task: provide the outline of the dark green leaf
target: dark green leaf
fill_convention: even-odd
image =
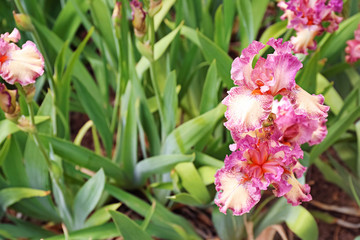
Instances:
[[[126,186],[124,174],[122,170],[115,164],[108,159],[98,155],[87,149],[76,145],[68,141],[53,137],[45,135],[40,135],[40,139],[45,143],[50,143],[55,153],[63,158],[64,160],[88,169],[95,171],[97,171],[102,167],[106,175],[117,180],[120,185]]]
[[[200,105],[200,114],[202,114],[216,107],[216,106],[219,102],[218,98],[216,96],[218,95],[218,91],[220,86],[220,81],[218,81],[216,65],[216,60],[214,60],[211,64],[208,70],[205,81],[202,93]]]

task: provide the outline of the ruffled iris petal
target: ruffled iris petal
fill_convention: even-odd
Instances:
[[[236,85],[245,87],[252,90],[256,88],[256,84],[252,81],[251,74],[253,70],[252,67],[252,63],[254,58],[256,54],[258,54],[261,49],[265,47],[263,43],[255,41],[253,41],[248,47],[243,50],[241,56],[235,59],[232,64],[231,73],[231,77]]]
[[[310,119],[315,119],[326,118],[328,115],[327,111],[328,113],[329,107],[324,105],[323,106],[324,98],[322,95],[311,95],[300,87],[298,85],[295,90],[292,92],[292,96],[291,97],[295,102],[295,113],[299,115],[303,114],[307,115]]]
[[[318,35],[320,30],[317,26],[312,26],[308,27],[305,27],[301,29],[301,30],[297,32],[296,36],[291,37],[291,42],[294,46],[294,52],[298,53],[307,54],[307,50],[315,50],[317,46],[317,42],[313,39]]]
[[[318,124],[316,130],[312,133],[311,138],[309,142],[309,144],[310,146],[321,143],[324,139],[326,136],[328,132],[326,124],[326,119],[320,119],[318,122]]]
[[[227,111],[225,112],[225,116],[228,121],[224,124],[230,131],[241,132],[247,132],[261,127],[262,122],[266,119],[271,111],[271,105],[273,101],[273,97],[268,95],[254,94],[250,91],[239,87],[235,87],[228,91],[228,96],[224,99],[222,103],[227,106]]]
[[[274,96],[278,94],[282,91],[291,91],[295,86],[295,76],[298,71],[302,66],[301,62],[294,56],[290,54],[269,54],[267,60],[266,67],[273,69],[273,82],[269,86],[272,95]]]
[[[234,215],[241,215],[250,211],[253,206],[258,203],[261,197],[260,189],[254,186],[251,181],[247,181],[242,173],[238,173],[227,170],[223,168],[216,173],[215,178],[216,189],[219,193],[218,195],[218,199],[215,199],[215,202],[219,207],[220,212],[226,213],[227,209],[232,210]]]
[[[293,204],[291,205],[296,206],[304,202],[312,200],[312,196],[310,194],[310,186],[306,184],[303,185],[299,183],[297,179],[292,175],[292,176],[288,178],[287,182],[292,186],[289,192],[288,192],[283,196],[287,199],[288,203]]]
[[[18,29],[14,28],[12,32],[9,34],[7,31],[5,34],[1,34],[0,38],[7,42],[13,42],[15,43],[19,41],[21,37],[19,32]]]

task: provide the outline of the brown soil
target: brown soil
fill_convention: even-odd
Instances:
[[[345,193],[342,189],[335,185],[326,181],[323,177],[319,170],[315,166],[311,166],[307,174],[308,183],[311,187],[311,194],[314,200],[325,204],[346,207],[351,207],[355,209],[359,209],[355,201]],[[356,236],[360,236],[360,229],[352,229],[343,227],[336,224],[329,224],[322,221],[317,220],[318,225],[319,229],[319,240],[353,240]],[[310,202],[303,205],[309,210],[323,211],[339,219],[345,220],[345,221],[356,224],[360,223],[360,217],[356,217],[347,215],[340,213],[332,212],[323,210],[316,207]]]

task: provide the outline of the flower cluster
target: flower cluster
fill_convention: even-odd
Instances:
[[[307,49],[312,50],[316,49],[316,41],[314,40],[315,36],[320,35],[325,31],[329,32],[333,32],[338,29],[338,25],[343,19],[334,13],[338,13],[342,11],[343,0],[332,0],[328,1],[324,0],[291,0],[287,2],[281,1],[277,4],[284,12],[280,19],[288,19],[288,28],[292,28],[296,30],[297,36],[290,39],[294,46],[294,53],[300,53],[307,54]]]
[[[248,48],[244,49],[241,56],[235,59],[232,65],[231,76],[237,86],[230,89],[223,102],[227,107],[225,115],[228,121],[224,124],[230,132],[235,143],[230,146],[231,154],[225,158],[225,166],[216,173],[215,185],[219,194],[215,202],[220,208],[221,212],[226,213],[227,209],[231,209],[235,215],[240,215],[249,211],[261,199],[261,191],[272,185],[274,194],[278,197],[283,196],[293,205],[297,205],[304,201],[311,201],[310,187],[299,183],[297,178],[301,177],[306,169],[297,161],[304,156],[300,145],[307,142],[311,145],[319,143],[323,140],[327,133],[326,124],[326,118],[329,107],[322,104],[324,100],[323,95],[311,95],[304,90],[295,83],[295,75],[302,66],[301,62],[291,54],[293,47],[290,42],[282,43],[282,39],[277,40],[272,38],[266,43],[275,49],[274,54],[268,54],[266,59],[259,57],[254,68],[252,67],[254,58],[265,45],[254,40]],[[274,98],[281,98],[280,102]]]
[[[346,54],[345,59],[347,63],[353,63],[359,60],[360,58],[360,23],[358,27],[358,28],[354,33],[355,39],[351,40],[349,40],[345,43],[347,43],[347,47],[345,49]]]

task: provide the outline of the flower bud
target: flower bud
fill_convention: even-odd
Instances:
[[[13,113],[5,113],[5,115],[6,119],[7,119],[16,123],[19,117],[20,111],[20,106],[16,101],[16,104],[15,109]]]
[[[34,27],[29,16],[25,14],[19,13],[15,13],[15,11],[13,11],[13,16],[16,24],[19,29],[25,31],[33,31],[34,29]]]
[[[148,13],[150,17],[152,17],[161,9],[162,5],[162,0],[150,0],[150,5]]]
[[[132,9],[132,23],[134,28],[135,34],[136,37],[141,38],[145,35],[146,31],[146,24],[145,20],[146,16],[146,12],[143,10],[142,5],[138,0],[135,0],[131,1],[130,5]]]
[[[16,108],[16,98],[17,90],[9,90],[5,85],[0,83],[0,106],[3,111],[8,114],[12,114],[15,112]]]
[[[31,102],[35,94],[36,90],[35,85],[33,84],[28,84],[30,85],[23,86],[23,88],[25,92],[26,96],[26,100],[27,102]]]

